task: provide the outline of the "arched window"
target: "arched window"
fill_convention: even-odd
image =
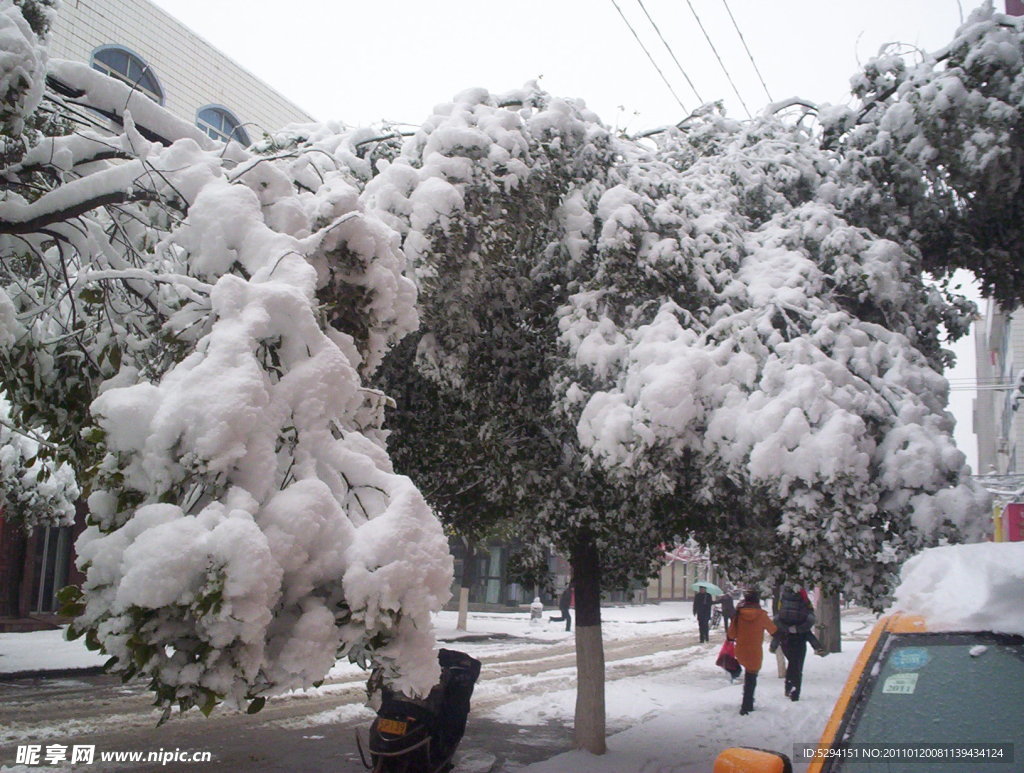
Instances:
[[[141,58],[123,47],[111,45],[99,48],[92,54],[92,68],[118,79],[139,90],[159,104],[163,104],[163,92],[153,71]]]
[[[250,142],[249,137],[241,126],[239,121],[230,111],[223,107],[215,105],[210,105],[198,111],[196,125],[212,138],[224,142],[234,140],[244,146],[248,146]]]

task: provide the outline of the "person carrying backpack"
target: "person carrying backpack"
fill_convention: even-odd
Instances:
[[[806,591],[798,585],[790,584],[783,588],[775,621],[778,631],[769,648],[769,652],[775,652],[780,645],[787,662],[784,692],[792,701],[798,701],[802,682],[802,674],[808,642],[818,655],[825,655],[824,650],[812,631],[815,619],[812,605]]]

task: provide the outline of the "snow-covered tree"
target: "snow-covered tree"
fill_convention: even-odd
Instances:
[[[557,409],[558,307],[568,299],[571,268],[558,245],[571,238],[564,221],[571,216],[566,201],[573,187],[583,187],[616,164],[614,139],[594,116],[577,104],[528,89],[502,98],[477,90],[467,92],[432,115],[406,147],[367,184],[363,198],[368,207],[391,212],[393,225],[404,233],[403,244],[419,288],[423,333],[416,356],[422,373],[461,395],[470,413],[484,418],[478,433],[491,452],[478,460],[488,485],[512,503],[517,534],[536,543],[546,539],[572,560],[576,582],[578,662],[583,673],[577,717],[577,743],[598,752],[603,748],[603,683],[599,608],[601,580],[619,585],[625,577],[649,575],[656,552],[656,533],[669,534],[621,488],[608,485],[604,472],[587,464],[571,421]]]
[[[651,162],[633,165],[622,185],[601,196],[592,226],[594,278],[584,283],[563,312],[562,339],[571,356],[569,406],[579,417],[580,441],[609,471],[646,493],[676,493],[682,480],[706,515],[692,532],[704,543],[720,546],[715,559],[744,576],[774,582],[788,575],[832,587],[843,585],[866,602],[883,598],[900,560],[929,541],[973,532],[985,500],[980,492],[958,483],[966,461],[951,440],[952,418],[945,410],[948,389],[942,376],[941,326],[957,312],[923,281],[920,265],[895,244],[845,222],[832,203],[834,163],[801,130],[770,121],[740,125],[711,116],[663,136],[657,157],[679,173]]]
[[[0,0],[5,46],[4,175],[11,184],[0,203],[0,346],[15,423],[51,432],[89,488],[94,524],[78,544],[87,576],[80,623],[123,671],[151,674],[161,701],[210,706],[221,695],[240,702],[311,682],[340,654],[384,663],[398,688],[423,689],[436,674],[425,617],[446,597],[450,567],[440,527],[408,479],[394,475],[384,449],[383,394],[365,385],[391,345],[416,327],[416,291],[423,325],[414,352],[419,373],[457,404],[489,449],[474,460],[490,500],[511,504],[521,536],[569,554],[576,579],[578,664],[577,745],[604,750],[600,590],[649,573],[662,542],[691,533],[737,571],[853,586],[869,601],[883,596],[898,559],[925,543],[967,534],[984,498],[960,481],[964,460],[949,437],[940,329],[964,331],[966,302],[923,283],[922,271],[944,272],[939,243],[916,223],[955,222],[962,262],[1014,243],[974,229],[969,202],[988,191],[1012,120],[1014,85],[999,91],[1003,71],[1014,73],[1013,22],[977,15],[947,64],[882,87],[894,65],[858,86],[876,117],[830,109],[820,138],[768,117],[740,125],[710,110],[641,143],[616,136],[580,103],[529,88],[501,97],[474,89],[441,106],[403,146],[389,133],[300,126],[250,149],[218,145],[120,84],[73,63],[50,63],[55,90],[42,104],[40,35],[9,0]],[[957,128],[966,171],[905,132],[917,93],[931,100],[918,119],[937,133],[950,127],[943,100],[956,93],[950,64],[962,67],[984,97],[985,129],[977,138]],[[58,131],[76,104],[89,104],[122,125],[114,134]]]
[[[936,53],[908,52],[905,47],[890,47],[868,63],[852,82],[856,107],[824,107],[820,114],[826,143],[840,152],[843,166],[839,205],[849,218],[898,243],[920,260],[924,269],[941,278],[960,268],[971,269],[985,294],[1010,307],[1024,301],[1024,179],[1024,19],[995,12],[991,0],[986,0],[959,30],[951,43]]]
[[[417,354],[422,373],[457,391],[487,420],[481,432],[501,451],[502,461],[489,475],[515,493],[522,534],[551,541],[571,558],[576,582],[578,667],[577,744],[598,753],[604,749],[599,597],[602,581],[647,575],[661,541],[693,533],[731,568],[762,581],[793,573],[808,582],[851,586],[868,601],[884,597],[901,556],[929,541],[968,531],[985,497],[959,483],[965,459],[951,442],[939,328],[962,326],[959,306],[922,282],[920,263],[894,243],[846,221],[836,205],[837,160],[811,135],[772,119],[740,124],[709,111],[643,145],[613,136],[583,105],[529,89],[499,97],[474,89],[439,109],[365,187],[366,206],[390,211],[419,285],[424,331]]]
[[[266,142],[256,150],[215,143],[125,85],[72,62],[46,62],[39,35],[10,0],[0,0],[4,50],[0,73],[16,110],[4,114],[5,189],[0,199],[0,338],[3,381],[19,427],[44,430],[74,466],[89,496],[90,525],[76,545],[85,578],[74,628],[111,655],[112,671],[148,676],[161,705],[211,709],[218,700],[261,706],[267,696],[318,682],[340,657],[381,664],[395,688],[422,693],[437,680],[430,616],[447,599],[452,565],[441,526],[410,480],[393,473],[380,430],[385,396],[364,384],[389,346],[416,326],[415,297],[394,232],[358,202],[357,177],[346,160],[356,139],[337,135],[335,151]],[[32,131],[41,111],[71,122],[78,103],[96,106],[121,125],[106,133],[82,127],[64,133]],[[44,72],[58,84],[42,102]]]

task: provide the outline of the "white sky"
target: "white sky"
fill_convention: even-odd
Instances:
[[[480,86],[499,93],[536,78],[551,94],[582,98],[607,124],[632,132],[676,122],[686,115],[621,17],[615,4],[629,20],[688,112],[700,103],[643,12],[645,8],[704,101],[722,98],[731,116],[746,114],[690,9],[694,8],[750,112],[759,111],[769,100],[728,14],[730,10],[774,101],[797,95],[817,103],[847,101],[849,77],[885,43],[900,41],[932,52],[949,42],[958,24],[979,3],[973,0],[519,0],[513,3],[482,0],[391,0],[386,3],[315,0],[153,0],[222,51],[318,119],[363,126],[383,119],[417,124],[427,117],[432,106],[467,88]],[[976,445],[970,426],[971,392],[953,392],[952,410],[958,419],[957,442],[976,468]],[[973,345],[966,341],[957,347],[962,365],[950,377],[974,377]]]

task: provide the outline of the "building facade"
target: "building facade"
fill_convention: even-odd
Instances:
[[[50,57],[90,64],[93,68],[128,83],[181,119],[194,124],[216,141],[232,139],[244,144],[260,139],[265,131],[273,131],[289,123],[313,121],[312,117],[224,55],[148,0],[64,0],[51,32]],[[0,510],[0,630],[29,630],[55,625],[58,606],[55,596],[62,586],[82,580],[74,564],[73,542],[85,525],[85,509],[80,506],[74,527],[40,527],[27,534],[20,526],[5,521]]]
[[[243,132],[238,139],[244,144],[259,139],[265,131],[273,131],[288,123],[313,121],[312,117],[261,81],[148,0],[65,0],[51,32],[49,57],[89,63],[95,68],[133,84],[178,117],[196,123],[215,139],[222,139],[236,127]]]
[[[982,475],[1012,475],[1024,472],[1024,391],[1024,310],[1008,312],[992,301],[987,301],[985,314],[974,326],[977,385],[978,392],[973,405],[972,418],[978,449],[978,473]]]

